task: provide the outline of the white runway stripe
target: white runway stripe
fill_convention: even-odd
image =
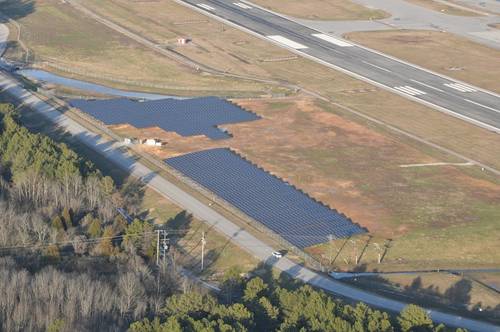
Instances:
[[[236,2],[232,4],[234,4],[234,5],[244,9],[250,9],[253,8],[243,3],[237,2]]]
[[[425,95],[426,93],[422,91],[409,86],[402,86],[398,87],[394,87],[394,89],[405,93],[414,96],[421,95]]]
[[[426,93],[422,91],[415,88],[408,86],[404,86],[408,89],[417,95],[422,95],[426,94]]]
[[[366,61],[361,61],[364,63],[371,66],[383,71],[390,72],[391,72],[391,71],[387,69],[371,63]]]
[[[312,34],[312,36],[326,41],[341,47],[352,47],[353,45],[342,40],[325,34]]]
[[[448,83],[443,85],[459,91],[462,92],[477,92],[477,90],[469,86],[463,84],[455,83]]]
[[[308,47],[284,37],[279,35],[270,35],[272,36],[267,36],[267,38],[271,39],[287,46],[296,49],[307,49]]]
[[[208,5],[204,4],[197,4],[197,6],[198,6],[205,9],[210,11],[214,11],[216,9]]]
[[[440,92],[444,92],[444,91],[440,89],[435,87],[419,81],[412,79],[410,80],[418,84],[426,87]]]
[[[500,110],[495,109],[491,107],[478,103],[468,99],[463,99],[468,102],[476,105],[493,111],[497,113],[500,113]]]

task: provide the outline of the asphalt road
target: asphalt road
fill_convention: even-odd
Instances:
[[[296,264],[285,257],[277,260],[271,253],[275,250],[254,236],[234,224],[229,220],[211,208],[152,171],[126,152],[121,143],[109,141],[92,132],[23,88],[19,83],[7,74],[0,70],[0,92],[8,94],[20,101],[35,112],[43,116],[116,165],[126,170],[133,176],[139,178],[153,190],[185,209],[199,219],[214,227],[217,231],[226,236],[234,243],[252,254],[259,259],[296,279],[323,289],[328,292],[366,303],[384,310],[399,312],[408,304],[393,300],[362,290],[349,286]],[[492,332],[500,332],[500,327],[492,324],[428,309],[428,311],[434,321],[451,326],[466,328],[471,331]],[[3,43],[8,35],[8,31],[5,25],[0,24],[0,54],[4,53]]]
[[[277,260],[271,253],[276,249],[269,246],[243,229],[237,226],[228,219],[157,174],[141,163],[137,161],[124,150],[122,144],[117,142],[111,142],[92,132],[43,101],[23,88],[13,79],[0,71],[0,92],[6,93],[23,102],[34,111],[42,115],[58,126],[71,134],[83,143],[115,164],[126,170],[133,176],[139,178],[152,189],[185,209],[196,217],[214,227],[217,231],[226,236],[234,243],[252,254],[257,258],[297,279],[335,294],[357,301],[361,301],[384,310],[399,312],[408,304],[393,300],[362,290],[349,286],[296,264],[285,257]],[[432,318],[437,322],[452,326],[467,328],[472,331],[486,332],[491,331],[500,332],[500,327],[492,324],[465,318],[433,310],[427,310]]]
[[[0,24],[0,57],[2,56],[6,48],[9,34],[9,30],[5,24]]]
[[[178,2],[258,36],[296,53],[365,81],[436,109],[493,131],[500,133],[500,96],[498,95],[434,73],[424,69],[330,35],[324,34],[275,13],[263,9],[243,0],[237,3],[232,0],[178,0]]]
[[[311,28],[337,35],[355,31],[370,31],[383,30],[406,29],[445,31],[474,41],[496,49],[500,49],[500,30],[489,25],[500,22],[500,15],[491,14],[476,16],[460,16],[452,15],[411,3],[412,2],[401,0],[351,0],[366,7],[380,9],[391,14],[391,17],[375,20],[351,20],[345,21],[292,19]],[[461,0],[460,3],[467,1],[468,6],[475,2],[477,6],[471,6],[480,12],[479,13],[489,9],[479,4],[483,4],[492,7],[494,0],[486,3],[485,0]],[[449,5],[458,6],[457,4],[449,1],[439,0],[445,2]],[[500,9],[500,0],[497,5]]]

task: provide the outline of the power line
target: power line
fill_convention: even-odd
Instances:
[[[76,239],[66,241],[54,242],[39,244],[31,244],[16,246],[4,247],[0,247],[0,250],[28,249],[31,248],[42,248],[54,245],[61,245],[74,244],[75,242],[84,243],[96,243],[102,240],[112,239],[111,240],[117,239],[121,239],[127,237],[142,237],[146,235],[154,234],[156,232],[144,232],[142,233],[127,234],[105,237],[100,237],[88,239],[80,239],[76,240]]]

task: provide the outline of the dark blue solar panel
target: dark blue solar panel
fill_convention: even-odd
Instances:
[[[215,127],[222,124],[228,124],[256,120],[261,118],[253,113],[249,112],[226,100],[215,97],[201,97],[189,99],[165,99],[149,101],[136,101],[125,98],[102,100],[70,100],[70,105],[79,109],[107,125],[122,124],[126,123],[138,128],[159,127],[166,131],[173,131],[183,136],[204,135],[212,139],[223,139],[231,136]]]
[[[365,232],[365,230],[343,215],[316,201],[291,185],[259,168],[232,151],[224,148],[217,148],[166,159],[166,163],[201,185],[256,220],[260,222],[295,246],[302,248],[328,241],[330,235],[333,239],[348,237],[352,235]]]

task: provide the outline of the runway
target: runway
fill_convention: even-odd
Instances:
[[[464,120],[489,130],[500,133],[500,96],[496,94],[438,74],[347,41],[335,36],[329,35],[302,25],[285,17],[260,8],[247,1],[213,0],[178,0],[178,2],[258,36],[302,56],[407,98]]]

